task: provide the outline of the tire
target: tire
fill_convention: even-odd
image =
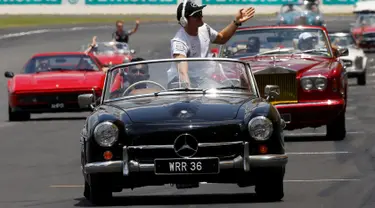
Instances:
[[[258,198],[264,201],[280,201],[284,196],[284,192],[283,181],[285,173],[285,167],[281,167],[283,168],[275,168],[262,170],[261,169],[257,175],[257,178],[255,184],[255,191]]]
[[[340,141],[345,139],[346,135],[346,129],[345,116],[345,112],[343,111],[335,118],[333,122],[332,122],[326,126],[327,132],[326,136],[334,141]]]
[[[112,199],[112,191],[110,187],[106,185],[105,181],[101,181],[99,176],[89,176],[90,180],[90,183],[86,182],[85,181],[84,194],[85,198],[89,200],[93,205],[97,205],[101,206],[110,204]]]
[[[8,121],[12,122],[15,121],[25,121],[30,120],[30,116],[31,117],[30,113],[26,112],[13,112],[12,113],[11,108],[12,107],[8,106]]]
[[[365,72],[361,74],[357,77],[357,84],[359,85],[363,85],[361,86],[366,85],[366,69]]]

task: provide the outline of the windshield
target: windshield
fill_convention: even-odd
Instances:
[[[130,50],[128,44],[124,43],[114,42],[101,42],[97,43],[96,47],[94,47],[93,52],[97,55],[114,55],[119,54],[128,55],[130,54]],[[87,46],[82,46],[82,49],[83,51],[87,49]]]
[[[350,34],[341,35],[337,35],[331,34],[333,35],[329,35],[331,43],[337,46],[342,47],[347,47],[353,45],[355,45],[355,42],[353,38]]]
[[[35,57],[29,61],[25,69],[25,73],[35,73],[52,71],[56,70],[60,71],[69,70],[69,71],[74,70],[88,70],[97,71],[100,69],[90,56],[84,55],[54,55],[52,56],[43,56]]]
[[[371,26],[375,25],[375,15],[371,14],[367,14],[365,15],[360,15],[357,20],[357,25],[360,25]]]
[[[295,28],[283,28],[261,29],[254,29],[238,31],[235,34],[226,44],[221,47],[220,56],[222,57],[237,58],[250,56],[263,55],[288,54],[305,54],[317,56],[332,57],[328,40],[322,29],[306,29],[297,27]]]
[[[122,66],[117,66],[107,72],[104,96],[104,101],[137,95],[147,95],[155,96],[154,93],[157,93],[161,95],[165,92],[180,91],[180,93],[195,91],[204,93],[217,92],[230,92],[228,93],[238,92],[252,95],[256,95],[256,91],[254,83],[249,73],[247,64],[234,60],[212,59],[198,59],[190,58],[181,63],[181,59],[163,60],[154,60],[150,61],[129,63]],[[182,67],[187,67],[190,81],[190,87],[184,80],[180,78],[178,72]]]

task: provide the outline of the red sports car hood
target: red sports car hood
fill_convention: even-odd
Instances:
[[[16,75],[13,79],[13,81],[9,83],[9,89],[14,92],[15,91],[36,91],[61,90],[84,89],[90,89],[94,87],[101,88],[103,87],[105,75],[103,72],[94,71],[96,72],[86,71],[66,71],[64,72],[46,72],[34,74],[22,74]]]
[[[116,65],[124,63],[125,59],[128,58],[130,62],[131,58],[130,56],[120,55],[97,55],[96,57],[99,59],[102,64],[107,65]]]
[[[272,56],[263,56],[265,57],[249,58],[245,58],[241,59],[249,62],[252,70],[255,74],[260,71],[268,69],[273,67],[273,66],[286,68],[290,70],[296,71],[298,75],[302,74],[305,75],[314,75],[319,74],[328,76],[333,68],[336,66],[336,63],[330,59],[326,58],[311,58],[309,55],[309,58],[303,58],[303,56],[299,56],[292,58],[289,56],[278,56],[275,62]]]
[[[373,26],[365,26],[363,30],[364,33],[373,32],[375,32],[375,27]],[[355,27],[352,31],[352,32],[354,35],[361,34],[362,32],[362,28],[360,27],[356,28]]]

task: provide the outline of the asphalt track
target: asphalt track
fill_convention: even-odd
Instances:
[[[178,190],[172,187],[151,187],[122,191],[114,200],[115,205],[121,206],[150,207],[233,207],[316,208],[329,208],[340,207],[354,208],[375,207],[375,142],[373,138],[375,134],[375,109],[374,104],[375,71],[368,71],[368,86],[356,86],[354,80],[350,81],[349,104],[347,111],[347,138],[340,142],[324,141],[320,133],[325,132],[324,128],[290,132],[293,136],[288,138],[287,149],[290,156],[285,179],[285,196],[283,202],[273,203],[258,203],[253,188],[239,188],[234,185],[222,185],[204,184],[197,189]],[[0,81],[3,88],[0,92],[0,158],[0,207],[47,207],[56,208],[87,207],[91,204],[83,199],[83,181],[80,169],[80,157],[79,132],[88,113],[72,114],[49,114],[33,115],[30,122],[8,123],[7,117],[6,81],[4,77]],[[28,58],[35,52],[78,50],[80,45],[88,43],[93,35],[97,35],[100,41],[110,38],[111,30],[103,29],[43,33],[4,39],[0,39],[0,53],[1,73],[8,69],[18,72]],[[138,55],[148,59],[169,57],[169,40],[178,28],[176,24],[156,24],[152,25],[141,25],[139,32],[130,39],[133,47],[138,51]],[[349,19],[331,18],[327,23],[330,30],[348,29]],[[251,24],[262,25],[273,23],[269,20],[253,20]],[[210,22],[215,29],[221,29],[225,24]],[[0,35],[18,31],[22,29],[14,29],[11,31],[1,30]]]

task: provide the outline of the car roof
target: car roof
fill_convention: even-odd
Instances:
[[[50,56],[54,56],[69,55],[89,55],[83,52],[46,52],[44,53],[37,53],[33,55],[33,59],[35,57]]]

